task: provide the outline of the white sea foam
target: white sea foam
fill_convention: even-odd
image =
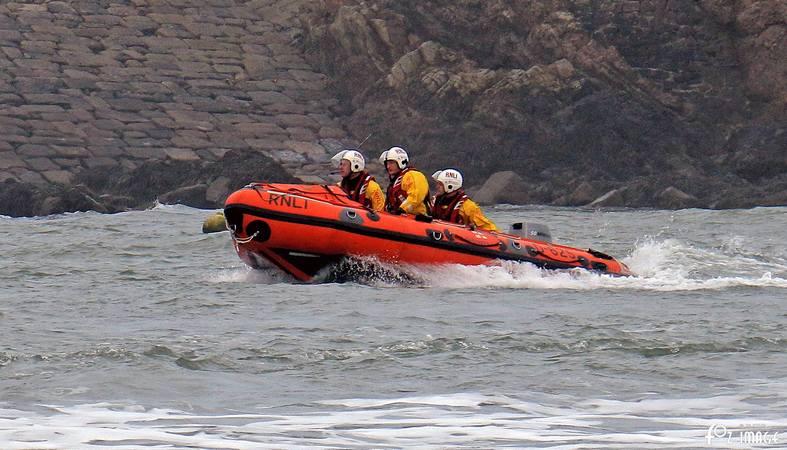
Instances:
[[[544,398],[519,398],[501,394],[460,393],[453,394],[380,399],[361,398],[325,401],[311,405],[302,413],[282,413],[266,408],[263,413],[203,414],[117,403],[104,403],[70,406],[49,406],[36,412],[0,409],[0,439],[5,449],[75,449],[108,446],[119,449],[142,448],[208,448],[227,449],[329,447],[356,448],[388,448],[415,447],[424,448],[506,446],[547,446],[553,448],[581,448],[605,446],[620,448],[704,448],[708,446],[735,447],[736,442],[727,442],[727,435],[708,434],[723,429],[735,437],[742,430],[777,433],[787,440],[787,420],[772,410],[770,414],[744,394],[703,398],[647,399],[628,401],[598,399],[582,400],[560,395]]]
[[[591,272],[581,269],[553,271],[541,269],[529,263],[507,261],[487,266],[440,265],[434,266],[401,266],[379,262],[372,258],[357,258],[350,267],[364,275],[350,280],[381,287],[424,286],[453,289],[480,288],[590,290],[594,289],[672,291],[717,290],[738,287],[764,287],[787,288],[787,265],[781,263],[779,257],[769,260],[730,250],[730,243],[715,249],[697,248],[675,239],[658,240],[648,237],[637,244],[631,254],[620,259],[637,275],[630,277],[620,277]],[[271,266],[260,270],[241,268],[223,269],[208,276],[206,281],[222,283],[244,282],[267,284],[293,282],[292,278]]]
[[[146,210],[149,211],[179,211],[191,213],[197,209],[195,208],[188,207],[181,204],[168,204],[160,203],[158,199],[156,199],[151,207]]]
[[[205,276],[204,280],[211,283],[244,283],[267,284],[272,284],[284,282],[292,282],[292,278],[275,268],[255,269],[245,266],[241,267],[236,267],[214,270]]]
[[[453,289],[478,288],[592,290],[597,289],[667,291],[719,290],[738,287],[787,288],[787,256],[780,241],[770,242],[764,238],[755,242],[752,237],[738,234],[702,236],[700,230],[690,237],[684,232],[678,229],[680,225],[670,221],[664,225],[663,230],[639,238],[628,252],[610,252],[629,267],[637,275],[633,277],[615,277],[581,270],[553,271],[540,269],[528,263],[505,262],[490,266],[466,266],[456,265],[405,267],[361,259],[357,265],[377,266],[372,269],[358,267],[359,277],[348,276],[337,281],[353,281],[378,287],[426,286]],[[294,282],[272,265],[263,270],[222,269],[207,276],[208,282],[227,283],[242,282],[268,284]],[[155,210],[196,214],[184,206],[156,205]],[[236,258],[233,251],[222,248],[229,254],[228,259]],[[210,211],[197,210],[201,216]],[[770,211],[754,211],[759,215]],[[705,241],[692,241],[701,238]]]
[[[418,275],[426,280],[427,285],[444,288],[511,288],[584,290],[595,289],[637,289],[659,291],[719,290],[734,287],[766,287],[787,288],[787,278],[774,276],[772,272],[787,273],[787,266],[762,261],[746,256],[726,256],[710,250],[697,249],[673,239],[658,241],[648,239],[637,245],[632,254],[621,259],[637,275],[633,277],[618,277],[581,270],[555,271],[540,269],[529,263],[506,262],[493,266],[472,266],[450,265],[418,268]]]

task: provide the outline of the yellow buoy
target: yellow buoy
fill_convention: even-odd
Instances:
[[[226,222],[225,217],[222,211],[219,211],[207,217],[203,223],[202,230],[203,233],[211,233],[225,231],[227,230]]]

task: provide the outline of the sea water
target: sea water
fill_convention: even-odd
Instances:
[[[613,277],[580,271],[549,272],[525,263],[504,263],[488,267],[385,267],[348,283],[298,283],[274,269],[251,270],[238,259],[228,233],[201,234],[201,223],[212,212],[175,205],[111,215],[79,213],[40,218],[0,218],[0,449],[187,448],[234,449],[326,447],[331,448],[551,447],[556,448],[787,448],[787,208],[714,211],[594,210],[501,206],[485,210],[502,227],[521,220],[549,225],[555,242],[603,251],[622,259],[638,276]]]

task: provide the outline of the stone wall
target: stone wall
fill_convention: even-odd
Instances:
[[[304,61],[299,48],[299,29],[292,26],[299,2],[270,0],[209,0],[196,2],[180,0],[74,1],[2,2],[0,6],[0,182],[15,182],[47,189],[54,185],[68,186],[79,182],[90,172],[130,173],[150,161],[219,161],[229,149],[266,155],[305,182],[324,182],[327,160],[348,136],[332,117],[331,108],[337,101],[326,87],[328,80]]]

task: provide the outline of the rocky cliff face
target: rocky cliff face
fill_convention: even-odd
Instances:
[[[228,192],[252,180],[328,182],[328,158],[337,150],[372,135],[363,148],[370,160],[392,145],[403,145],[425,173],[451,165],[463,171],[469,184],[484,187],[476,192],[483,201],[566,205],[686,207],[740,207],[787,204],[787,4],[782,0],[595,0],[577,1],[427,0],[413,3],[390,0],[211,0],[196,3],[172,0],[41,1],[0,3],[0,214],[31,215],[85,209],[112,211],[146,206],[156,199],[217,207]],[[375,161],[369,161],[373,171],[382,172]]]
[[[415,163],[430,169],[449,165],[462,169],[471,182],[479,183],[496,171],[510,171],[519,177],[505,177],[507,188],[488,200],[582,205],[597,200],[596,205],[681,207],[690,206],[732,207],[787,204],[787,34],[785,30],[786,3],[782,1],[569,1],[436,0],[413,3],[382,0],[325,1],[314,7],[307,25],[306,50],[313,65],[328,73],[341,96],[341,120],[357,136],[373,133],[372,147],[399,143],[411,150]]]

